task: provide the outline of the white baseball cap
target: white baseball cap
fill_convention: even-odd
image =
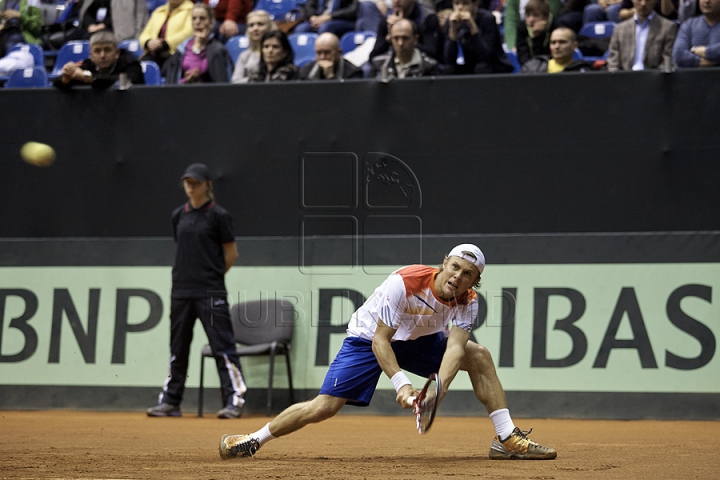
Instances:
[[[448,253],[447,257],[454,256],[461,258],[470,262],[477,267],[480,273],[483,272],[485,265],[485,257],[481,250],[476,246],[472,244],[460,244],[455,247]]]

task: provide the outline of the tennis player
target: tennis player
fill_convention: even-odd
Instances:
[[[330,366],[318,396],[311,400],[290,406],[257,432],[243,435],[224,435],[218,448],[222,459],[252,456],[268,441],[291,433],[307,425],[331,418],[346,404],[368,407],[382,372],[389,377],[396,390],[396,401],[404,408],[412,408],[407,398],[419,395],[402,369],[424,377],[438,372],[442,386],[440,402],[458,371],[467,371],[478,399],[486,408],[497,432],[490,449],[490,459],[555,459],[556,451],[528,439],[527,434],[515,426],[508,411],[504,391],[497,376],[491,355],[486,348],[468,340],[477,312],[477,295],[472,287],[478,287],[485,264],[484,255],[476,245],[463,244],[452,248],[439,268],[423,265],[406,266],[392,273],[351,317],[343,346]]]

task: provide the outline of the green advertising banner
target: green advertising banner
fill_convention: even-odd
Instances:
[[[488,265],[483,275],[475,339],[491,351],[505,389],[527,391],[720,393],[720,360],[715,352],[720,331],[720,301],[712,295],[720,289],[720,263],[622,264]],[[0,383],[7,385],[60,385],[160,387],[166,376],[169,351],[169,319],[170,267],[0,267]],[[296,324],[292,355],[295,388],[312,390],[319,388],[328,365],[340,347],[352,311],[398,266],[356,267],[235,266],[227,275],[229,303],[269,297],[284,298],[295,306]],[[242,359],[247,383],[257,388],[267,385],[267,359]],[[200,350],[207,340],[198,321],[192,346],[188,387],[198,386]],[[471,390],[466,374],[457,376],[452,389]],[[287,386],[282,367],[278,367],[277,387]],[[216,374],[206,375],[206,386],[218,386]],[[388,379],[382,378],[378,389],[393,389]]]

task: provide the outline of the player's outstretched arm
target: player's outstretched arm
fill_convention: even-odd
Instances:
[[[372,347],[378,363],[385,374],[392,380],[394,375],[401,371],[394,352],[390,344],[392,338],[396,330],[383,323],[381,319],[378,319],[378,324],[373,339]],[[411,384],[408,384],[399,389],[396,389],[397,393],[396,400],[403,408],[412,408],[412,405],[408,403],[407,399],[412,396],[416,396],[419,392],[413,388]]]

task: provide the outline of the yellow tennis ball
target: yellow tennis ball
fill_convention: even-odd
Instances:
[[[24,161],[32,165],[42,167],[47,167],[53,164],[56,156],[54,149],[48,145],[36,142],[28,142],[23,145],[20,151],[20,155]]]

